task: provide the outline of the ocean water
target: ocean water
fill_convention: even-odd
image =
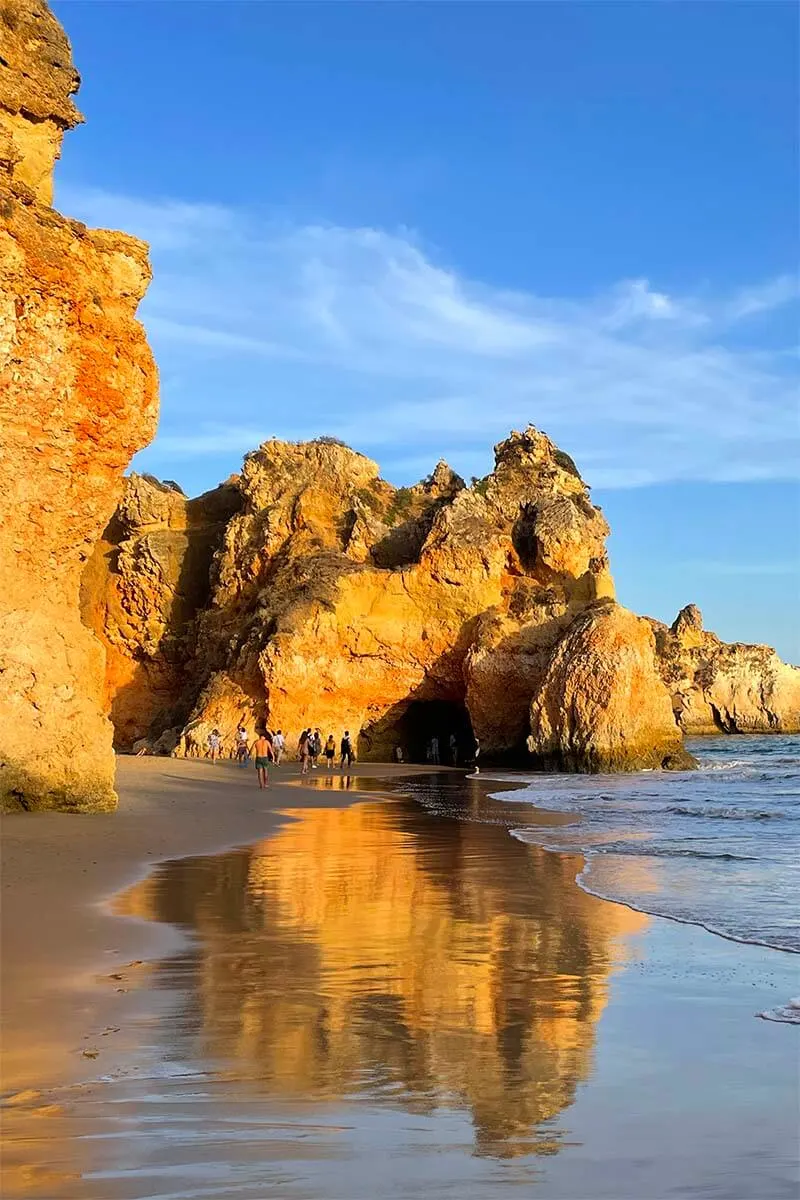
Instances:
[[[488,819],[507,821],[511,836],[556,852],[584,855],[584,865],[577,882],[589,893],[655,915],[698,925],[719,936],[800,954],[800,736],[750,735],[692,739],[687,744],[700,763],[699,771],[583,776],[481,772],[483,784],[515,783],[514,790],[492,789],[492,799],[503,802]],[[762,1016],[800,1024],[800,998]],[[530,819],[530,807],[561,815],[561,823],[544,825]],[[519,807],[520,821],[514,821],[515,805]],[[470,819],[485,819],[474,809]]]
[[[525,788],[501,798],[575,815],[574,823],[544,830],[525,826],[511,829],[513,837],[546,845],[549,849],[584,853],[587,861],[578,881],[589,892],[651,913],[697,924],[729,938],[800,953],[800,735],[696,738],[687,744],[701,765],[697,772],[650,772],[611,776],[528,776]]]

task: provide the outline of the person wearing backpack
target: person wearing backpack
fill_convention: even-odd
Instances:
[[[344,768],[346,762],[349,769],[354,759],[353,749],[350,737],[349,731],[345,731],[343,738],[341,739],[340,748],[341,758],[340,765],[340,769]]]

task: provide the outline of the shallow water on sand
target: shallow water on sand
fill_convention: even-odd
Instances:
[[[508,805],[488,797],[479,782],[452,776],[439,780],[439,816],[411,799],[395,798],[338,809],[299,809],[271,839],[226,854],[167,862],[117,900],[120,914],[178,925],[191,936],[186,948],[157,963],[148,981],[154,1000],[139,1026],[137,1053],[129,1068],[54,1098],[62,1107],[46,1121],[24,1105],[10,1111],[5,1133],[15,1144],[3,1196],[40,1196],[55,1200],[264,1200],[268,1196],[345,1200],[466,1197],[482,1200],[512,1192],[544,1199],[793,1196],[793,1071],[783,1039],[794,1032],[751,1020],[752,1007],[786,988],[782,975],[773,979],[768,950],[733,946],[700,931],[673,927],[584,893],[573,882],[582,862],[508,837]]]

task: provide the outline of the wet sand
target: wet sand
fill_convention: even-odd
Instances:
[[[508,1191],[555,1200],[595,1197],[796,1197],[797,1031],[752,1017],[797,991],[796,958],[733,943],[589,897],[573,881],[582,861],[518,843],[507,834],[503,803],[487,799],[487,786],[448,772],[438,778],[451,815],[434,817],[400,795],[367,800],[363,794],[414,768],[364,768],[345,790],[341,777],[301,787],[293,764],[267,794],[232,764],[120,759],[120,812],[112,816],[19,815],[3,820],[3,1088],[6,1095],[4,1197],[95,1200],[298,1197],[495,1197]],[[548,818],[514,804],[514,822]]]

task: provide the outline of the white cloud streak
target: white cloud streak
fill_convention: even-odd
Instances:
[[[123,228],[150,241],[156,276],[142,310],[166,380],[162,400],[162,430],[150,458],[239,455],[269,434],[302,438],[330,432],[369,452],[387,450],[398,463],[436,457],[449,446],[457,470],[468,471],[507,430],[532,422],[555,437],[576,459],[591,483],[613,488],[677,480],[755,480],[793,477],[799,462],[796,356],[771,326],[798,297],[797,280],[784,276],[717,296],[671,296],[641,278],[615,283],[599,295],[565,300],[506,290],[472,281],[433,260],[409,231],[278,224],[235,209],[173,201],[147,201],[88,189],[60,189],[59,205],[91,224]]]

